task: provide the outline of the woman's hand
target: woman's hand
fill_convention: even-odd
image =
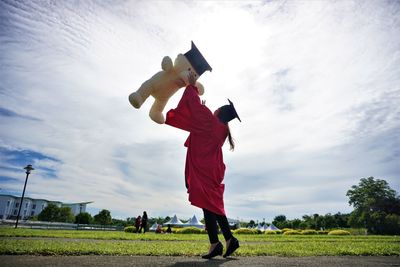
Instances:
[[[195,86],[197,78],[196,80],[196,78],[195,74],[193,72],[189,72],[188,77],[188,81],[190,85]]]

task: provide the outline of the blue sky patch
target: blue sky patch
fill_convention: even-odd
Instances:
[[[21,118],[36,121],[40,121],[40,119],[31,116],[23,115],[19,114],[11,110],[0,107],[0,116],[4,117],[13,118]]]
[[[61,161],[55,158],[50,157],[38,152],[30,150],[13,150],[7,149],[3,147],[0,147],[0,156],[3,161],[1,167],[0,165],[0,170],[12,171],[13,172],[19,170],[18,166],[20,166],[21,171],[28,163],[34,165],[34,161],[35,162],[39,160],[44,160],[55,161],[53,162],[58,163]],[[45,173],[45,177],[52,178],[56,178],[57,176],[56,170],[50,168],[44,167],[40,167],[40,170]],[[39,168],[36,166],[32,166],[36,169]],[[1,177],[0,180],[5,181]],[[4,178],[9,178],[8,176]]]

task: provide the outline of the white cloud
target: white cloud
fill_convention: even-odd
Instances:
[[[152,101],[150,97],[139,111],[129,105],[127,97],[160,68],[162,56],[168,55],[173,59],[190,48],[190,41],[194,40],[214,69],[199,79],[205,86],[207,104],[212,110],[232,99],[243,122],[231,122],[231,128],[238,147],[232,154],[224,147],[227,168],[225,200],[228,214],[234,217],[272,220],[275,215],[284,214],[290,218],[309,213],[345,212],[350,211],[345,192],[362,177],[371,176],[388,180],[391,186],[399,191],[399,126],[400,114],[399,101],[400,25],[395,16],[400,7],[396,2],[359,1],[318,2],[200,1],[128,1],[111,4],[86,1],[80,4],[65,2],[43,3],[4,2],[0,3],[1,12],[0,80],[1,107],[22,116],[18,117],[0,116],[1,126],[0,141],[1,147],[32,150],[57,160],[42,159],[35,162],[39,171],[34,172],[28,186],[30,195],[49,199],[54,198],[67,202],[93,201],[92,208],[107,208],[119,217],[133,217],[145,210],[152,216],[180,215],[188,218],[194,213],[202,217],[201,210],[188,205],[183,176],[185,151],[183,146],[187,133],[153,123],[147,116]],[[11,180],[2,182],[9,191],[20,191],[21,184]],[[23,180],[23,175],[9,169],[0,171],[0,175]],[[176,105],[182,92],[178,91],[168,104],[166,110]],[[46,167],[55,170],[56,178],[46,177]]]

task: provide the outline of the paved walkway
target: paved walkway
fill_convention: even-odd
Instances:
[[[212,260],[204,260],[199,257],[177,257],[155,256],[36,256],[24,255],[20,256],[0,255],[0,264],[2,267],[37,266],[43,267],[50,266],[121,266],[179,266],[183,267],[190,266],[218,266],[229,267],[233,266],[237,267],[250,266],[267,266],[282,267],[293,266],[316,267],[346,267],[348,266],[361,267],[400,266],[400,257],[396,256],[342,256],[298,257],[279,257],[271,256],[249,257],[236,257],[225,259],[218,257]]]

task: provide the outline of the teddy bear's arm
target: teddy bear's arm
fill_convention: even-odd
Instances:
[[[162,64],[161,65],[163,70],[167,72],[173,69],[173,64],[172,60],[169,56],[165,56],[162,61]]]
[[[155,99],[155,100],[150,110],[149,115],[151,119],[157,123],[162,124],[165,122],[164,116],[162,113],[162,112],[164,108],[167,103],[167,100],[163,100]]]
[[[204,86],[199,82],[197,80],[195,86],[197,87],[199,95],[203,95],[204,93]]]

